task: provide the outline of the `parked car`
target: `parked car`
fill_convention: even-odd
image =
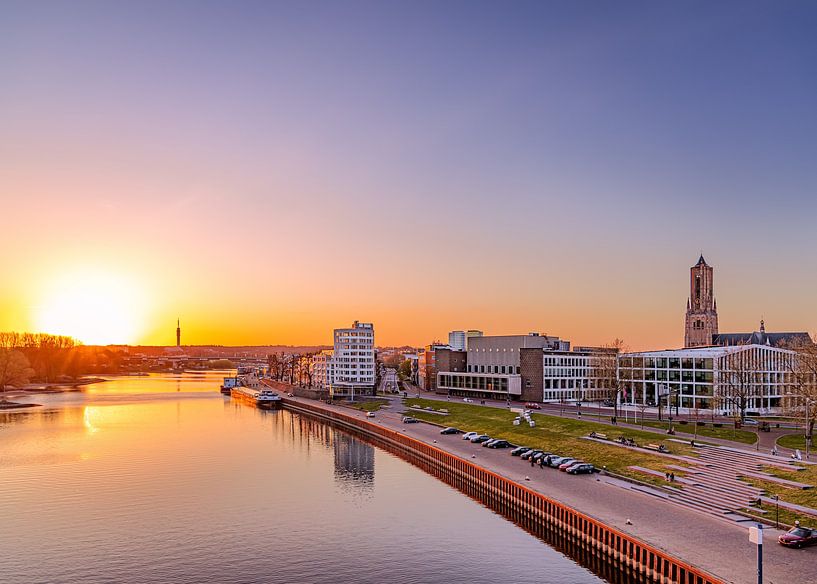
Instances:
[[[521,455],[521,459],[525,460],[529,460],[533,455],[540,453],[544,451],[533,449]]]
[[[568,458],[567,460],[562,461],[562,463],[557,467],[560,471],[564,472],[571,466],[577,463],[582,462],[580,461],[572,458]]]
[[[482,442],[482,447],[487,447],[497,440],[498,439],[491,439],[484,442]]]
[[[479,435],[479,434],[480,433],[471,431],[464,434],[462,438],[464,440],[469,440]]]
[[[372,418],[376,417],[375,412],[371,411],[370,411],[366,413],[366,417],[368,418]]]
[[[615,406],[615,402],[611,399],[606,399],[601,403],[606,407],[611,407]]]
[[[509,442],[505,440],[500,439],[498,440],[494,440],[488,443],[490,445],[487,447],[494,449],[500,449],[507,448],[512,446]]]
[[[569,457],[568,457],[554,456],[556,457],[551,457],[548,462],[549,467],[558,468],[561,464],[569,459]]]
[[[491,440],[491,437],[485,434],[483,434],[475,437],[470,440],[473,443],[480,444],[489,440]]]
[[[538,453],[532,457],[534,461],[538,463],[541,458],[547,458],[552,453],[545,452],[541,452],[539,453]]]
[[[580,464],[575,464],[567,469],[566,472],[569,474],[590,474],[596,471],[594,465],[587,463],[578,463]]]
[[[510,454],[513,456],[520,456],[529,451],[533,449],[530,448],[525,446],[519,446],[511,450]]]
[[[779,536],[778,541],[781,545],[788,547],[799,548],[817,544],[817,529],[813,529],[801,527],[796,527]]]
[[[403,423],[417,423],[420,421],[415,418],[409,416],[405,416],[401,419]]]
[[[528,402],[524,404],[524,407],[530,409],[541,409],[540,405],[534,402]]]
[[[448,427],[444,429],[439,432],[444,435],[449,435],[458,434],[461,432],[459,429],[452,427]]]

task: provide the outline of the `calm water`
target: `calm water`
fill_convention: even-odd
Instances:
[[[0,414],[0,583],[184,582],[269,583],[412,582],[594,583],[599,578],[491,511],[398,458],[318,422],[284,412],[263,412],[217,394],[220,374],[123,378],[88,387],[82,392],[30,398],[46,407],[15,414]]]

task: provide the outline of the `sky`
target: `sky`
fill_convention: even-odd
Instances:
[[[378,344],[427,344],[453,329],[478,328],[489,334],[544,332],[587,346],[622,338],[632,350],[681,346],[689,270],[701,252],[714,268],[721,331],[755,331],[764,317],[768,330],[817,330],[815,228],[817,211],[817,4],[811,2],[195,2],[0,2],[0,306],[0,330],[35,330],[71,334],[88,343],[174,344],[176,318],[181,318],[185,344],[329,344],[332,330],[358,320],[374,322]]]

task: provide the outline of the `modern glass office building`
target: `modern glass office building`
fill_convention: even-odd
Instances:
[[[775,412],[785,405],[784,400],[795,392],[792,382],[793,351],[762,345],[744,345],[740,346],[693,348],[623,354],[619,359],[619,375],[625,386],[626,395],[620,395],[621,403],[657,405],[660,397],[664,406],[670,404],[686,410],[715,410],[734,414],[740,411],[767,413]]]

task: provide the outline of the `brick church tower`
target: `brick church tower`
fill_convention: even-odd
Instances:
[[[685,326],[685,347],[709,346],[713,344],[713,335],[718,335],[718,326],[717,307],[713,291],[713,268],[707,264],[701,255],[696,265],[690,269],[690,296],[687,303]]]

